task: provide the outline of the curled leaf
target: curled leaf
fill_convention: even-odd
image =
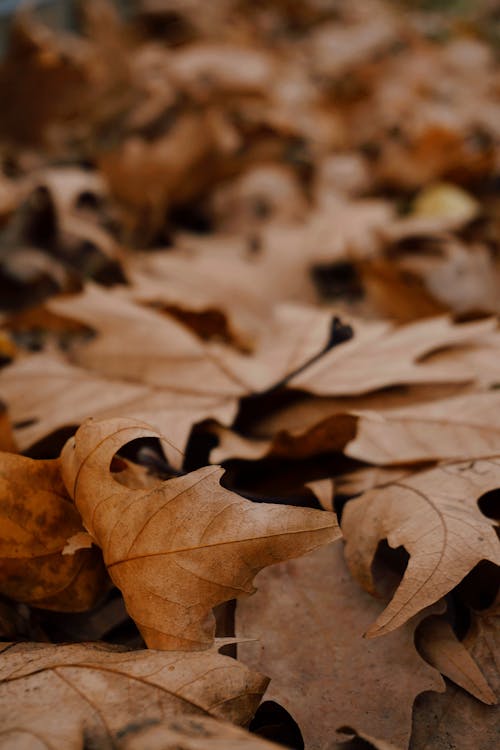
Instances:
[[[371,567],[379,541],[386,539],[391,547],[404,546],[411,556],[403,578],[390,603],[368,631],[367,636],[381,635],[397,628],[422,609],[438,600],[455,586],[483,559],[500,565],[500,543],[490,521],[479,510],[477,502],[482,495],[500,487],[500,458],[445,465],[422,472],[368,492],[347,504],[344,511],[342,528],[346,539],[346,558],[352,573],[365,588],[374,591]]]
[[[37,461],[11,453],[0,453],[0,593],[18,601],[42,608],[63,611],[82,611],[91,607],[106,587],[106,579],[100,551],[96,548],[75,550],[74,554],[64,554],[69,539],[83,532],[80,517],[65,489],[60,473],[59,460]]]
[[[64,481],[78,508],[89,532],[101,547],[110,576],[123,593],[127,608],[150,648],[171,649],[205,649],[213,642],[214,620],[211,609],[221,602],[254,593],[253,578],[262,567],[303,554],[338,537],[340,533],[333,514],[315,510],[253,503],[221,487],[219,481],[223,471],[220,467],[209,466],[183,476],[168,480],[152,489],[131,489],[119,484],[109,472],[110,463],[115,453],[126,443],[140,437],[161,437],[151,427],[134,420],[117,419],[100,421],[88,420],[65,446],[61,456]]]

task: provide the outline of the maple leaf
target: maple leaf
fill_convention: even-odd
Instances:
[[[210,611],[219,602],[253,593],[252,581],[257,571],[266,566],[311,550],[338,537],[340,532],[333,514],[305,509],[253,503],[221,487],[219,481],[224,471],[219,467],[205,467],[182,477],[171,479],[152,489],[130,489],[118,484],[109,472],[110,460],[124,444],[139,437],[160,436],[150,427],[134,420],[117,419],[98,422],[89,419],[62,450],[61,461],[64,480],[90,534],[102,548],[109,574],[123,594],[128,611],[138,626],[149,647],[167,649],[204,649],[213,641],[214,621]]]
[[[245,725],[254,713],[268,682],[267,678],[250,670],[238,661],[217,653],[224,641],[201,653],[157,652],[150,650],[129,651],[121,647],[98,643],[55,645],[26,643],[4,644],[1,649],[0,678],[2,746],[9,747],[23,736],[31,742],[38,741],[58,750],[75,750],[82,747],[83,739],[96,747],[118,747],[121,734],[125,734],[133,721],[135,727],[156,724],[179,717],[203,717],[209,715]]]
[[[334,732],[347,724],[401,747],[406,747],[410,736],[412,708],[415,697],[425,690],[443,690],[443,682],[438,673],[421,659],[414,646],[415,622],[409,623],[386,638],[370,641],[362,637],[364,628],[381,608],[381,604],[360,589],[352,579],[343,559],[342,545],[338,543],[316,551],[302,558],[262,571],[257,580],[259,590],[253,599],[238,601],[236,611],[236,631],[239,636],[257,640],[238,644],[238,657],[254,669],[263,669],[272,679],[265,699],[277,702],[289,711],[301,728],[306,746],[314,750],[330,749]]]
[[[342,528],[346,541],[346,559],[353,576],[368,590],[374,592],[371,567],[379,541],[386,539],[393,548],[403,545],[411,556],[403,578],[390,603],[367,632],[368,636],[382,635],[393,630],[407,621],[410,617],[448,593],[456,585],[482,560],[489,560],[500,565],[500,544],[492,524],[479,510],[477,502],[482,495],[500,486],[500,462],[497,458],[441,466],[370,491],[348,503],[344,509]]]
[[[100,553],[96,548],[79,550],[72,554],[65,554],[64,549],[69,538],[83,530],[80,517],[65,489],[58,460],[38,461],[10,453],[0,453],[0,591],[13,599],[39,607],[61,611],[82,611],[90,608],[106,588],[106,577]]]

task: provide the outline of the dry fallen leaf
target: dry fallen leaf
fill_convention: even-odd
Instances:
[[[256,460],[266,456],[305,457],[327,452],[342,451],[349,457],[380,466],[416,463],[427,461],[473,459],[500,453],[500,423],[498,416],[500,404],[500,394],[494,391],[484,393],[473,393],[449,399],[441,399],[401,409],[388,408],[378,411],[376,407],[387,402],[385,394],[380,397],[373,410],[355,409],[347,413],[342,411],[342,403],[338,401],[330,406],[327,401],[316,406],[317,422],[309,425],[302,419],[302,428],[291,431],[280,429],[269,439],[257,440],[243,437],[220,425],[212,425],[211,430],[218,438],[218,446],[211,453],[212,460],[217,463],[233,458]],[[275,418],[276,426],[286,416],[282,413]],[[310,418],[315,414],[315,405],[310,405]],[[266,423],[267,430],[272,424],[272,416]]]
[[[347,724],[402,748],[407,746],[410,734],[412,708],[415,697],[425,690],[442,690],[442,681],[438,673],[420,658],[414,646],[415,622],[408,623],[398,631],[382,639],[370,641],[363,638],[363,631],[382,606],[361,590],[352,579],[344,563],[341,543],[317,551],[298,560],[285,563],[262,572],[258,579],[258,593],[251,599],[238,602],[236,613],[236,633],[242,637],[254,637],[257,641],[238,644],[238,656],[252,668],[263,669],[272,679],[265,699],[276,701],[289,711],[301,728],[307,749],[322,750],[333,747],[332,740],[336,731]]]
[[[490,750],[498,745],[499,719],[499,706],[486,705],[454,685],[448,685],[445,693],[439,695],[430,693],[418,697],[415,705],[412,738],[409,750],[447,750],[451,747],[463,750]],[[466,636],[463,643],[497,696],[500,694],[500,666],[499,662],[500,646],[498,641],[499,625],[499,605],[498,600],[486,610],[473,613],[471,629]]]
[[[133,730],[131,725],[144,726],[183,717],[204,717],[209,715],[245,725],[253,715],[268,681],[264,676],[251,671],[241,663],[218,653],[221,643],[202,653],[157,652],[149,650],[133,651],[100,643],[54,645],[22,644],[3,644],[0,665],[0,692],[2,696],[0,748],[12,748],[16,742],[25,742],[24,747],[46,746],[58,750],[80,750],[84,742],[100,748],[121,747],[120,738]]]
[[[278,750],[283,746],[271,743],[255,735],[224,722],[207,717],[186,718],[177,716],[172,719],[163,721],[159,724],[145,724],[144,728],[133,723],[127,731],[121,737],[120,747],[124,750]]]
[[[9,415],[3,403],[0,401],[0,451],[17,453],[17,446],[13,434],[11,422],[9,418]]]
[[[500,565],[500,543],[491,522],[479,509],[477,502],[483,495],[500,487],[500,463],[497,458],[442,465],[366,493],[348,503],[344,510],[342,528],[346,541],[346,559],[353,575],[368,591],[375,592],[371,568],[379,542],[385,538],[392,548],[404,546],[410,557],[404,576],[390,603],[367,632],[368,636],[382,635],[397,628],[422,609],[444,596],[467,575],[480,560],[488,560]]]
[[[437,617],[431,617],[420,624],[417,636],[417,646],[420,653],[428,662],[456,684],[460,686],[484,703],[491,705],[498,703],[496,697],[476,663],[469,652],[456,636],[451,626],[445,619]]]
[[[38,461],[9,453],[0,453],[0,592],[15,600],[46,609],[75,612],[89,609],[107,588],[105,573],[100,553],[96,548],[79,550],[67,556],[63,551],[69,539],[82,530],[81,519],[65,489],[60,473],[59,460]]]
[[[169,480],[151,490],[130,489],[118,484],[109,471],[111,459],[123,445],[139,437],[161,437],[153,428],[133,420],[117,419],[104,421],[86,421],[60,454],[64,481],[80,512],[87,530],[102,548],[109,574],[123,594],[127,608],[150,647],[165,649],[206,649],[214,639],[214,620],[211,610],[217,603],[254,592],[252,581],[257,571],[266,566],[304,553],[338,537],[340,532],[333,514],[306,509],[251,503],[221,487],[219,481],[224,471],[218,467],[206,467],[181,477]]]
[[[173,467],[181,467],[184,456],[183,452],[193,425],[206,418],[216,416],[222,423],[230,423],[236,414],[236,404],[223,397],[171,392],[143,384],[111,379],[69,363],[56,354],[40,353],[19,360],[0,371],[0,386],[11,410],[15,436],[21,449],[25,450],[52,433],[62,428],[75,427],[91,416],[100,417],[127,416],[147,421],[162,433],[168,433],[172,439],[171,444],[164,443],[164,449]]]
[[[422,461],[472,459],[500,453],[500,422],[498,418],[500,403],[500,394],[491,391],[486,393],[470,394],[450,399],[444,399],[400,410],[392,409],[379,413],[359,412],[358,417],[356,437],[347,443],[345,455],[378,465],[402,464]]]
[[[317,395],[356,395],[397,384],[451,383],[473,380],[475,373],[465,367],[459,369],[451,365],[429,363],[420,361],[427,355],[439,349],[450,349],[473,341],[480,343],[483,336],[496,328],[494,320],[468,323],[458,325],[445,318],[441,317],[429,320],[419,321],[397,328],[381,323],[366,324],[362,327],[355,327],[355,335],[353,339],[328,352],[316,362],[290,379],[289,386],[302,389]]]

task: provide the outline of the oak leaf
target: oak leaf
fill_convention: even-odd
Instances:
[[[39,461],[9,453],[0,453],[0,592],[12,599],[46,609],[78,612],[90,608],[106,588],[106,577],[101,555],[97,548],[80,549],[73,554],[64,554],[64,548],[71,537],[83,531],[80,517],[65,489],[58,460]]]
[[[459,641],[450,624],[442,617],[431,617],[421,623],[417,633],[417,648],[426,661],[455,683],[487,705],[492,705],[498,703],[496,697],[480,669],[463,643]]]
[[[413,475],[380,488],[369,491],[348,503],[344,509],[342,528],[346,541],[346,560],[353,575],[366,589],[375,593],[371,567],[379,542],[386,538],[391,547],[404,546],[410,557],[404,576],[391,601],[367,632],[368,636],[382,635],[395,629],[421,610],[444,596],[467,575],[474,566],[484,559],[500,565],[500,543],[490,521],[480,512],[477,502],[483,494],[500,487],[500,459],[492,459],[445,465]]]
[[[411,750],[448,750],[451,746],[462,750],[489,750],[498,744],[499,714],[498,706],[486,705],[453,684],[448,684],[446,692],[441,694],[431,693],[419,696],[415,702]],[[470,628],[462,643],[478,666],[496,696],[500,696],[500,653],[499,632],[500,602],[498,598],[488,609],[472,613]]]
[[[106,565],[113,581],[122,591],[129,613],[136,623],[149,647],[165,649],[200,649],[208,647],[213,640],[214,620],[211,610],[218,603],[254,592],[252,581],[257,571],[266,566],[304,553],[338,537],[339,533],[334,514],[306,509],[252,503],[221,487],[219,481],[223,471],[220,467],[205,467],[186,475],[166,481],[151,490],[130,489],[118,484],[109,471],[110,462],[117,451],[126,443],[140,437],[160,436],[150,427],[134,420],[116,419],[101,421],[88,420],[64,447],[61,458],[64,481],[80,512],[87,530],[102,548]]]
[[[447,349],[474,342],[480,342],[483,336],[495,330],[496,322],[489,320],[456,325],[446,317],[438,317],[429,320],[419,321],[396,328],[380,322],[355,326],[355,335],[353,339],[331,350],[308,367],[290,379],[289,386],[302,389],[314,394],[344,396],[361,394],[395,384],[414,384],[463,382],[476,379],[473,368],[456,368],[450,363],[437,364],[420,361],[426,356],[439,349]]]
[[[266,456],[307,457],[323,452],[342,451],[349,457],[380,466],[386,466],[427,461],[470,459],[498,454],[500,450],[500,393],[491,391],[484,393],[472,393],[449,399],[441,399],[401,409],[385,408],[382,394],[377,401],[378,408],[342,411],[342,404],[328,406],[328,400],[324,405],[323,414],[312,425],[290,431],[279,428],[272,438],[258,440],[240,436],[220,425],[211,426],[211,431],[218,436],[219,444],[211,453],[212,460],[219,463],[230,458],[256,460]],[[314,415],[315,410],[312,406],[309,414]],[[321,415],[321,408],[318,404],[317,413]],[[268,420],[268,429],[272,421]]]
[[[363,631],[382,605],[360,589],[352,579],[343,559],[342,545],[338,542],[303,557],[262,571],[257,580],[258,592],[252,600],[239,600],[236,610],[236,634],[241,637],[253,637],[255,641],[238,643],[238,657],[252,668],[264,670],[272,679],[265,698],[283,706],[300,726],[307,749],[322,750],[333,747],[332,739],[336,731],[347,724],[400,747],[406,747],[410,736],[412,708],[415,697],[423,691],[443,689],[443,683],[439,673],[423,661],[414,647],[415,621],[384,639],[370,640],[363,638]]]
[[[95,747],[112,748],[119,746],[120,737],[130,729],[131,722],[141,725],[154,724],[180,717],[205,717],[209,715],[242,724],[248,723],[255,711],[268,682],[267,678],[250,670],[238,661],[217,653],[221,643],[202,653],[157,652],[149,650],[128,651],[123,648],[99,643],[56,645],[24,643],[3,645],[0,663],[1,726],[0,748],[9,748],[23,739],[32,743],[23,746],[35,747],[37,742],[58,750],[79,750],[85,741]]]
[[[15,435],[21,450],[26,450],[50,434],[62,428],[79,426],[89,416],[101,418],[123,416],[146,420],[161,432],[170,434],[171,441],[163,445],[171,465],[177,468],[181,466],[184,456],[183,452],[193,425],[206,418],[216,416],[222,423],[230,423],[236,414],[236,403],[223,397],[176,393],[142,384],[112,379],[98,373],[71,364],[58,355],[50,353],[39,353],[21,359],[0,371],[0,388],[10,406]]]

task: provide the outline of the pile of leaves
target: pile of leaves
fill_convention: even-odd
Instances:
[[[82,1],[79,32],[55,32],[30,13],[17,16],[0,70],[0,636],[0,748],[163,750],[271,749],[490,750],[499,744],[499,650],[500,350],[500,89],[495,41],[499,18],[497,3],[450,4],[447,13],[417,9],[417,3],[335,0],[142,0],[130,21],[104,0]]]

